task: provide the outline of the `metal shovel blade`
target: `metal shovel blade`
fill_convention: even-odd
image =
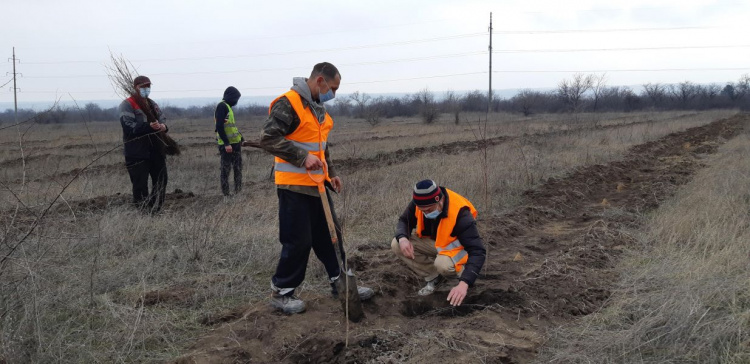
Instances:
[[[336,224],[332,214],[331,208],[325,188],[321,182],[317,182],[323,208],[332,242],[336,251],[338,260],[342,271],[346,269],[345,274],[341,274],[340,278],[336,280],[336,284],[343,310],[348,317],[349,320],[356,323],[362,320],[365,316],[359,296],[356,279],[352,270],[344,260],[345,256],[343,249],[343,242],[339,240],[339,234],[337,233]]]
[[[348,314],[348,319],[352,322],[356,323],[360,321],[365,317],[358,291],[356,278],[351,269],[348,269],[346,273],[342,274],[340,278],[336,280],[337,291],[339,292],[338,297],[342,305],[343,311]]]

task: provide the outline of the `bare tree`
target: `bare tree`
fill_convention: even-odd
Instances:
[[[708,84],[706,85],[696,85],[696,92],[700,101],[700,107],[705,108],[709,108],[713,106],[717,102],[717,98],[722,92],[722,87],[717,84]]]
[[[710,84],[703,86],[699,86],[698,89],[700,96],[705,100],[709,101],[715,99],[721,92],[721,85],[715,84]]]
[[[457,126],[460,122],[461,102],[461,97],[457,96],[455,92],[451,90],[446,92],[444,101],[443,102],[445,111],[454,115],[454,122]]]
[[[737,91],[734,85],[730,82],[731,83],[727,83],[725,87],[723,88],[721,92],[724,96],[728,98],[733,102],[737,101],[738,100],[743,96],[745,96],[737,92]]]
[[[592,82],[593,104],[593,110],[596,111],[603,93],[605,91],[607,80],[606,73],[599,75],[592,75]]]
[[[645,96],[652,102],[655,107],[658,107],[662,105],[667,93],[666,87],[662,84],[658,83],[647,83],[643,85],[644,91]]]
[[[750,76],[749,74],[745,74],[740,77],[739,81],[735,84],[735,92],[738,96],[737,99],[741,99],[749,93],[750,93]]]
[[[341,115],[345,115],[354,116],[352,111],[353,107],[353,103],[351,98],[347,97],[343,97],[341,98],[337,98],[334,105],[332,109],[334,109],[337,114]]]
[[[640,108],[641,103],[641,99],[634,91],[624,86],[620,93],[623,99],[624,107],[624,111],[631,111]]]
[[[511,99],[511,100],[516,107],[521,110],[524,116],[528,116],[532,114],[534,108],[537,104],[541,96],[540,92],[527,89],[523,89]]]
[[[580,111],[583,99],[583,95],[592,88],[593,83],[593,79],[592,75],[585,75],[578,73],[580,74],[575,74],[571,80],[564,79],[559,83],[557,93],[561,100],[567,107],[569,111],[574,112]]]
[[[349,96],[349,98],[355,106],[355,112],[354,117],[360,118],[364,118],[367,106],[372,97],[366,94],[359,91],[355,91],[354,93]]]
[[[669,93],[673,100],[680,103],[683,108],[687,108],[690,101],[695,98],[698,94],[698,87],[693,83],[689,81],[685,81],[676,85],[668,85]]]

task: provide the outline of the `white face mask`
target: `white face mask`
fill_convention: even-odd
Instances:
[[[428,219],[435,219],[440,215],[441,211],[438,209],[436,209],[436,210],[429,213],[425,213],[423,212],[424,217]]]
[[[335,95],[332,89],[328,85],[327,81],[323,80],[329,88],[328,92],[324,94],[321,93],[319,87],[319,99],[320,103],[324,103],[333,99],[334,99]]]
[[[143,88],[139,88],[139,92],[142,97],[147,98],[150,94],[150,87],[141,87]]]

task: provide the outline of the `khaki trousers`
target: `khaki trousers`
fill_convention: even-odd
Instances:
[[[414,259],[408,258],[401,252],[398,241],[394,238],[391,244],[392,251],[412,270],[427,281],[431,281],[441,275],[446,276],[457,275],[453,262],[448,256],[442,255],[438,255],[435,246],[435,241],[428,238],[421,238],[413,236],[409,239],[414,248]]]

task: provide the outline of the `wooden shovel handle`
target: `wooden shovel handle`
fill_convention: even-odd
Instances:
[[[332,242],[334,245],[338,242],[338,238],[336,233],[336,229],[327,195],[326,189],[324,184],[326,173],[327,167],[324,163],[324,172],[321,178],[317,178],[312,174],[310,170],[307,171],[308,175],[317,185],[323,207],[326,220],[331,238]]]

